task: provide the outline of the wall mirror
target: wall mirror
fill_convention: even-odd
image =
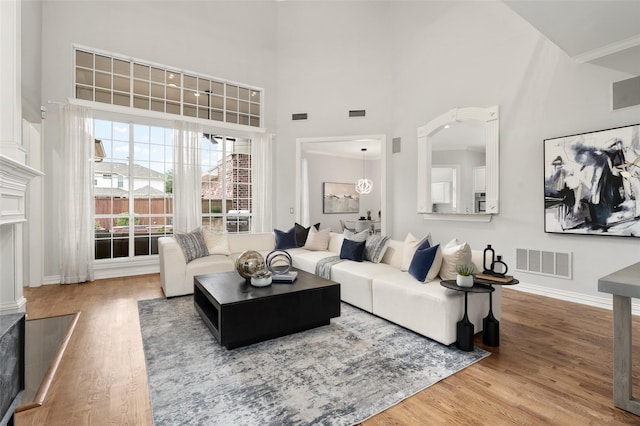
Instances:
[[[426,219],[440,219],[482,221],[490,221],[492,215],[498,213],[499,190],[498,186],[499,168],[499,109],[497,105],[485,108],[471,107],[453,109],[437,117],[425,125],[418,128],[418,213],[425,214]]]
[[[342,232],[340,220],[344,221],[347,226],[354,227],[353,221],[370,211],[375,226],[384,236],[388,231],[388,223],[386,185],[386,162],[387,152],[386,135],[381,134],[329,137],[296,138],[295,221],[306,226],[320,222],[322,228],[330,227],[334,232]],[[358,198],[357,212],[329,212],[324,210],[324,193],[325,183],[351,184],[354,191],[356,181],[365,176],[373,181],[373,188],[370,194],[353,195]],[[366,154],[362,153],[362,148],[367,148]]]

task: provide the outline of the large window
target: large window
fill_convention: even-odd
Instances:
[[[128,107],[145,110],[255,127],[261,127],[262,107],[262,90],[252,87],[190,72],[185,72],[162,65],[147,63],[141,60],[92,51],[88,49],[76,48],[74,57],[75,85],[74,95],[76,99]]]
[[[95,207],[95,259],[131,258],[158,254],[158,237],[172,234],[173,212],[173,128],[96,119],[94,123],[95,137],[103,142],[107,158],[95,164],[93,180]],[[201,174],[200,187],[192,190],[200,192],[201,196],[203,226],[218,232],[250,232],[252,218],[251,141],[247,139],[205,134],[201,142]]]
[[[203,225],[217,232],[249,232],[251,228],[252,213],[251,150],[251,140],[213,135],[204,135],[202,142],[202,172],[201,186]]]
[[[102,140],[107,157],[95,164],[94,173],[95,227],[95,259],[101,259],[151,255],[158,253],[157,241],[160,236],[171,234],[172,216],[172,200],[171,187],[173,144],[173,129],[168,128],[95,119],[94,125],[96,138]]]

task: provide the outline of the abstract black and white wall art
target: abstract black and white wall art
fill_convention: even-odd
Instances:
[[[640,124],[550,139],[544,140],[545,232],[640,237]]]
[[[354,183],[337,183],[323,182],[323,213],[359,213],[359,195],[356,191]]]

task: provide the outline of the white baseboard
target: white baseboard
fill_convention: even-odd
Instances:
[[[520,282],[520,284],[513,286],[509,286],[508,288],[524,292],[553,298],[557,299],[586,305],[605,309],[609,310],[613,309],[612,295],[595,296],[572,292],[564,290]],[[640,315],[640,300],[632,299],[631,307],[633,315]]]
[[[100,279],[117,278],[129,276],[152,274],[159,273],[159,262],[157,257],[143,260],[116,262],[102,262],[94,264],[94,273],[95,279]],[[61,280],[60,275],[45,276],[43,284],[47,285],[54,284],[60,284]]]
[[[17,301],[13,301],[8,303],[0,303],[0,314],[10,314],[21,313],[25,312],[27,300],[23,297],[20,297]]]

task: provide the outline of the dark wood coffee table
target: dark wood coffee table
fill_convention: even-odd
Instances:
[[[294,284],[273,284],[267,287],[258,288],[249,285],[236,271],[194,276],[194,302],[195,308],[218,342],[229,349],[247,345],[328,324],[331,318],[340,316],[340,284],[300,270]]]

